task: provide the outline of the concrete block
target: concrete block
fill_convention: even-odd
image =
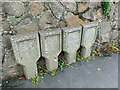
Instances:
[[[111,41],[113,41],[118,38],[120,31],[116,30],[112,30],[111,33]]]
[[[99,32],[99,36],[101,43],[105,42],[109,42],[110,40],[110,32],[112,29],[110,23],[111,22],[102,22],[98,25],[100,26]]]
[[[42,31],[38,32],[40,33],[41,45],[42,55],[45,59],[46,63],[46,66],[49,71],[54,70],[58,68],[58,57],[61,51],[62,45],[62,34],[61,29],[53,29],[55,30]]]
[[[17,63],[24,66],[24,72],[27,79],[29,79],[35,76],[37,76],[38,72],[37,74],[37,67],[36,63],[40,57],[41,55],[40,50],[40,46],[39,41],[38,32],[30,32],[32,33],[22,34],[14,36],[11,37],[11,41],[14,53],[15,58]]]
[[[98,28],[98,23],[96,22],[89,22],[91,23],[82,24],[83,28],[82,35],[82,40],[81,45],[82,47],[81,52],[81,56],[85,58],[89,56],[90,56],[92,44],[95,42],[97,34]]]
[[[76,53],[79,48],[80,48],[81,36],[82,26],[78,25],[76,26],[62,28],[63,30],[63,50],[65,53],[66,60],[68,64],[71,64],[75,62],[76,60]]]

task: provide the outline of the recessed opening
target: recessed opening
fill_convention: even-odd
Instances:
[[[39,73],[41,68],[42,68],[46,69],[45,58],[44,57],[40,57],[38,61],[37,60],[37,65],[38,73]]]

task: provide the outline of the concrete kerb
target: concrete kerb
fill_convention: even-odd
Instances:
[[[37,69],[37,65],[36,63],[40,57],[41,55],[40,50],[39,46],[40,47],[39,41],[38,32],[30,32],[32,33],[23,34],[12,36],[11,37],[11,41],[14,53],[15,58],[17,63],[24,66],[24,70],[26,78],[29,79],[33,77],[38,75]]]
[[[81,47],[82,45],[81,52],[81,56],[85,58],[89,56],[90,56],[91,51],[91,47],[95,41],[96,39],[98,29],[99,25],[98,27],[98,22],[92,22],[88,23],[82,24],[83,29],[82,32],[82,36]]]
[[[41,46],[42,56],[45,58],[46,66],[49,71],[54,70],[58,68],[58,57],[60,53],[62,50],[62,31],[59,27],[58,29],[54,29],[49,31],[41,31],[39,32],[41,41]]]
[[[77,25],[75,26],[62,28],[63,32],[63,50],[65,53],[65,57],[68,64],[71,64],[75,62],[76,60],[76,55],[77,51],[80,47],[81,40],[81,36],[82,26],[81,25]]]

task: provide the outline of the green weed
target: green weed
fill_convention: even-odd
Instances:
[[[110,3],[108,0],[103,0],[103,2],[101,2],[101,6],[102,6],[103,13],[106,17],[109,16]]]

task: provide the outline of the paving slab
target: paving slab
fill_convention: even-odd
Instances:
[[[63,50],[65,53],[65,57],[68,64],[71,64],[75,62],[76,60],[76,55],[77,51],[80,47],[81,39],[82,26],[80,25],[75,26],[70,27],[62,28],[63,30]]]
[[[46,66],[49,71],[54,70],[58,68],[58,57],[59,55],[62,50],[62,33],[61,29],[57,28],[59,29],[55,29],[46,31],[42,31],[38,32],[40,33],[41,47],[42,55],[46,60],[45,59],[46,63]]]
[[[17,63],[24,66],[24,72],[27,79],[29,79],[35,76],[37,76],[37,66],[36,62],[37,62],[41,55],[40,50],[40,46],[39,41],[38,32],[31,32],[31,33],[16,35],[11,37],[11,41],[14,53],[15,58]]]

